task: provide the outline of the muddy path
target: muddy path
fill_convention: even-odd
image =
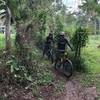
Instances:
[[[31,92],[19,91],[18,90],[12,98],[9,98],[9,100],[100,100],[98,99],[97,98],[96,87],[91,87],[85,88],[87,87],[81,87],[81,86],[76,80],[72,79],[71,80],[67,80],[65,85],[65,89],[63,93],[59,94],[58,96],[54,96],[52,92],[51,93],[52,89],[53,88],[48,87],[48,88],[43,87],[45,88],[43,90],[42,88],[41,95],[43,97],[39,98],[35,98],[32,94]]]
[[[89,87],[82,87],[79,81],[79,79],[78,79],[74,76],[69,79],[67,79],[60,73],[55,73],[56,77],[56,78],[61,77],[63,77],[65,80],[65,88],[63,92],[64,93],[62,93],[57,96],[53,96],[48,94],[46,97],[45,93],[46,95],[47,93],[48,92],[44,93],[44,95],[42,93],[43,100],[99,100],[98,97],[97,93],[96,88],[95,86]],[[43,92],[42,90],[41,92]]]
[[[60,96],[59,96],[56,98],[51,100],[96,100],[97,96],[96,89],[96,87],[87,87],[89,88],[81,87],[81,85],[75,80],[70,80],[66,82],[64,93]]]
[[[38,97],[34,97],[32,93],[32,91],[20,89],[15,89],[10,96],[7,97],[7,100],[96,100],[100,100],[100,99],[98,99],[98,94],[97,96],[96,88],[95,86],[87,87],[82,87],[79,80],[76,76],[73,75],[70,79],[66,79],[61,73],[55,72],[54,73],[56,81],[59,77],[63,77],[63,78],[65,81],[65,87],[63,92],[58,95],[55,96],[54,93],[54,87],[52,86],[44,86],[40,89],[39,93],[41,94],[38,94],[42,96]]]

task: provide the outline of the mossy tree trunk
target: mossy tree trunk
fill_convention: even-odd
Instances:
[[[17,27],[17,32],[15,41],[16,47],[16,58],[18,59],[18,63],[20,66],[24,66],[27,70],[29,74],[30,73],[34,71],[32,61],[32,43],[33,43],[32,39],[32,35],[31,32],[32,34],[32,29],[31,25],[26,25],[22,23],[20,23]]]

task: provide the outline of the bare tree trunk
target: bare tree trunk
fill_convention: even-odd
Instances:
[[[5,37],[5,48],[8,52],[10,50],[11,46],[11,41],[10,37],[11,39],[10,34],[10,30],[11,18],[11,13],[9,8],[7,6],[6,8],[6,12],[7,10],[6,15],[6,24]]]

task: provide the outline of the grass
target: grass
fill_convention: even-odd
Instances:
[[[99,44],[100,46],[100,36],[96,37],[98,36],[90,36],[89,39],[89,41],[86,48],[83,50],[83,56],[86,60],[86,62],[88,66],[90,71],[95,74],[100,73],[100,48],[96,48],[98,47]]]
[[[5,38],[4,34],[0,33],[0,49],[4,48],[5,46]],[[12,45],[15,38],[15,34],[11,34],[11,39]]]
[[[82,54],[86,61],[86,64],[88,68],[87,68],[89,72],[83,75],[83,77],[81,81],[82,85],[87,86],[91,86],[95,85],[96,86],[98,91],[100,92],[100,48],[98,48],[98,45],[100,45],[100,35],[96,36],[89,36],[89,40],[87,45],[86,48],[85,47]]]
[[[4,40],[4,35],[2,34],[0,34],[0,49],[3,48],[4,48],[5,41]]]

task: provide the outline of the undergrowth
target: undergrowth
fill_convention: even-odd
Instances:
[[[53,70],[53,67],[52,67],[50,62],[46,59],[42,57],[43,56],[39,53],[40,51],[38,49],[36,50],[37,49],[33,50],[33,54],[31,55],[33,55],[32,62],[33,66],[30,67],[32,67],[31,69],[31,73],[29,73],[26,67],[27,66],[22,66],[19,64],[18,63],[16,58],[13,53],[9,58],[6,59],[5,56],[3,60],[3,55],[1,59],[2,59],[0,63],[0,83],[1,81],[3,85],[5,82],[4,83],[5,79],[8,86],[9,89],[9,85],[10,85],[14,86],[13,85],[17,87],[17,86],[23,88],[31,90],[34,96],[39,96],[39,91],[40,91],[39,89],[43,86],[50,86],[54,87],[54,91],[55,93],[53,94],[57,94],[64,90],[64,79],[62,78],[56,79],[55,77],[55,73],[51,70]],[[0,93],[0,96],[3,97],[2,93]],[[3,74],[4,76],[1,75]]]

